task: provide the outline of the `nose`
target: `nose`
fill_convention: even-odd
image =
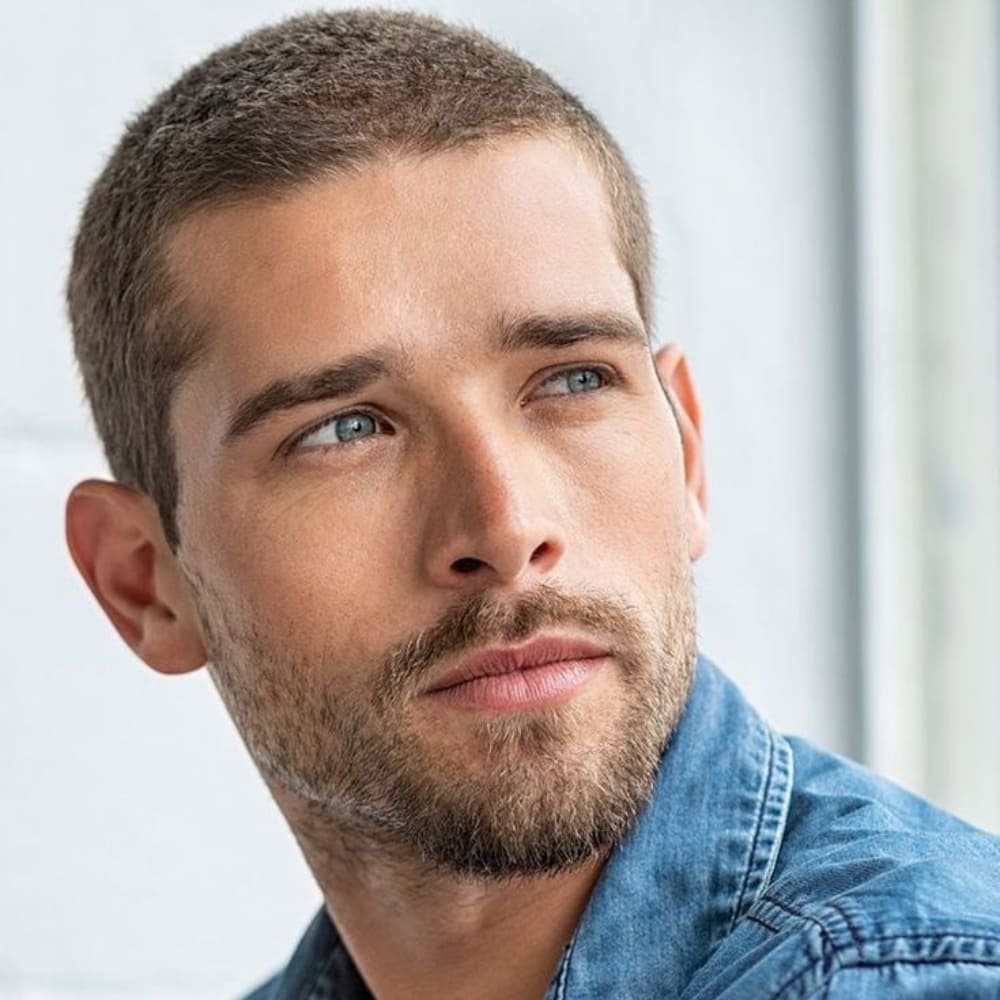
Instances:
[[[435,483],[429,494],[424,545],[424,562],[427,575],[435,585],[460,590],[540,581],[557,566],[565,550],[564,527],[561,523],[557,481],[550,463],[547,468],[528,440],[508,440],[498,433],[466,428],[459,439],[449,439],[443,460],[436,462]]]

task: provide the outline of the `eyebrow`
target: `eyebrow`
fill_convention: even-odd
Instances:
[[[381,380],[398,375],[406,366],[401,354],[384,350],[376,350],[368,353],[351,355],[327,366],[274,380],[239,404],[229,420],[224,440],[227,444],[245,436],[274,415],[304,405],[356,395]],[[503,316],[492,330],[491,339],[498,353],[509,354],[524,350],[555,349],[570,347],[584,341],[602,341],[649,348],[649,339],[643,325],[624,314],[607,310],[559,315],[528,314],[517,316]]]
[[[275,380],[245,400],[237,407],[229,421],[225,439],[226,444],[244,436],[275,414],[318,401],[331,400],[357,394],[376,382],[395,373],[399,366],[397,361],[382,351],[368,354],[351,355],[334,364],[322,368]]]
[[[494,331],[493,340],[500,353],[512,353],[519,350],[569,347],[582,341],[598,341],[628,343],[649,347],[649,339],[643,326],[625,314],[611,311],[592,311],[562,315],[528,314],[510,318],[502,318]]]

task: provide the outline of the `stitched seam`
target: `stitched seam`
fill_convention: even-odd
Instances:
[[[738,896],[736,905],[730,920],[727,933],[732,933],[743,907],[750,876],[753,866],[765,810],[771,785],[774,768],[774,757],[773,738],[769,730],[765,730],[768,743],[768,751],[767,755],[768,765],[767,776],[763,792],[757,809],[754,836],[752,841],[747,864],[745,868],[743,880]]]
[[[779,933],[779,928],[770,923],[763,918],[749,912],[744,918],[747,921],[758,924],[773,933]]]
[[[823,960],[831,963],[817,987],[803,998],[817,997],[820,988],[829,991],[831,981],[838,971],[847,968],[876,968],[900,964],[905,965],[974,965],[992,968],[1000,966],[1000,955],[994,957],[938,956],[888,956],[876,959],[862,957],[862,948],[852,926],[839,907],[832,907],[847,924],[852,942],[850,947],[837,946],[833,939],[833,934],[821,920],[771,896],[764,896],[764,901],[785,913],[815,926],[821,933]],[[929,933],[892,934],[864,939],[864,944],[905,939],[932,941],[953,939],[982,941],[991,944],[1000,943],[1000,938],[989,935],[964,934],[955,930]],[[779,1000],[787,991],[817,969],[814,963],[790,978],[780,986],[774,1000]]]
[[[971,957],[967,958],[943,957],[910,957],[906,958],[888,958],[881,960],[861,960],[840,965],[837,971],[859,968],[878,968],[893,965],[975,965],[990,968],[995,968],[1000,964],[1000,960],[986,959]]]
[[[835,949],[837,947],[833,939],[833,932],[818,918],[809,914],[799,911],[790,905],[784,903],[771,896],[768,896],[763,898],[773,906],[789,915],[808,922],[817,927],[821,932],[825,942]]]
[[[914,939],[931,941],[958,938],[964,940],[970,940],[981,941],[994,944],[1000,944],[1000,936],[965,933],[959,930],[950,931],[918,932],[891,934],[869,937],[864,938],[864,944],[903,939]]]
[[[762,879],[761,887],[758,893],[758,898],[771,882],[780,851],[780,840],[784,835],[791,799],[791,789],[794,782],[795,761],[793,749],[782,736],[776,735],[771,731],[774,742],[772,759],[775,775],[780,775],[785,784],[781,794],[782,799],[778,813],[774,823],[774,841]]]
[[[830,962],[833,968],[827,975],[832,976],[841,966],[840,948],[834,943],[833,934],[821,920],[811,915],[798,911],[793,907],[782,902],[768,895],[765,900],[782,912],[812,925],[818,929],[821,939],[821,963]],[[797,972],[782,984],[775,995],[775,1000],[779,1000],[783,993],[815,970],[816,962],[811,962],[806,968]]]
[[[893,933],[871,936],[857,937],[853,928],[841,908],[833,904],[827,904],[847,923],[854,947],[861,951],[863,947],[872,943],[905,939],[913,939],[930,941],[952,939],[972,940],[995,944],[1000,944],[1000,935],[974,933],[967,933],[959,929],[918,931]],[[792,916],[812,923],[830,936],[833,946],[839,948],[832,940],[833,932],[821,920],[771,896],[764,896],[762,901]]]
[[[860,954],[855,957],[850,956],[851,948],[838,948],[831,945],[823,949],[823,958],[830,962],[829,971],[821,972],[822,978],[814,990],[804,996],[803,1000],[817,996],[820,990],[829,991],[834,976],[840,971],[853,969],[878,968],[896,965],[920,966],[925,965],[973,965],[988,968],[1000,967],[1000,956],[993,958],[954,956],[927,956],[887,957],[880,959],[863,958]],[[774,1000],[778,1000],[799,981],[816,971],[815,963],[797,973],[780,986]],[[961,937],[963,935],[945,935]]]
[[[556,1000],[564,1000],[571,958],[575,949],[579,927],[577,927],[572,936],[565,954],[560,971],[556,992]]]
[[[861,939],[855,936],[852,926],[848,921],[849,928],[854,946],[860,951],[862,947],[873,943],[903,939],[934,940],[942,940],[954,938],[987,942],[993,944],[1000,944],[1000,935],[974,933],[967,933],[959,929],[951,930],[902,932],[871,936],[865,936]],[[820,919],[797,909],[792,905],[768,895],[762,897],[762,901],[792,916],[812,923],[832,937],[833,934]],[[829,904],[846,922],[846,917],[839,907]],[[752,918],[753,914],[747,914],[748,918]]]
[[[818,989],[824,989],[828,997],[834,977],[839,971],[868,968],[878,968],[894,965],[937,965],[980,966],[988,968],[995,968],[998,963],[993,961],[988,961],[972,958],[966,959],[944,958],[908,959],[891,959],[875,961],[860,961],[844,965],[840,964],[818,985],[817,989],[804,996],[801,1000],[806,1000],[817,995]],[[780,990],[774,999],[780,1000]]]
[[[840,916],[847,929],[854,946],[860,953],[862,946],[856,934],[854,926],[842,908],[830,901],[827,906]]]
[[[825,974],[822,984],[827,985],[832,977],[841,966],[839,950],[833,947],[822,924],[818,924],[824,938],[823,953],[821,961],[828,958],[833,967],[829,973]],[[797,972],[783,983],[776,992],[774,1000],[780,1000],[783,994],[798,982],[816,970],[816,963],[812,962],[804,969]]]

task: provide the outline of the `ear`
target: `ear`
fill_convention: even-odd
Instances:
[[[689,557],[693,561],[698,560],[707,547],[709,534],[707,515],[708,509],[708,493],[703,450],[701,412],[697,394],[686,360],[680,348],[672,344],[658,349],[654,356],[654,364],[664,391],[670,402],[679,427],[682,443],[688,514]]]
[[[66,504],[66,538],[73,561],[103,610],[124,640],[149,666],[163,673],[183,673],[200,667],[207,659],[195,610],[177,562],[164,537],[158,512],[150,497],[118,483],[88,479],[73,488]]]

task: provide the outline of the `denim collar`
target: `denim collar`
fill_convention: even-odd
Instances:
[[[789,743],[769,728],[734,685],[707,659],[699,656],[691,695],[662,761],[651,800],[605,866],[546,993],[546,1000],[574,1000],[582,997],[677,996],[714,949],[762,893],[771,877],[782,837],[791,793],[793,760]],[[274,1000],[360,1000],[370,997],[324,910],[319,911],[270,997]]]
[[[552,1000],[577,997],[678,996],[700,966],[763,892],[773,871],[787,815],[792,783],[792,754],[789,745],[764,722],[727,678],[707,660],[700,657],[692,694],[661,765],[653,797],[641,817],[603,870],[547,995]]]

